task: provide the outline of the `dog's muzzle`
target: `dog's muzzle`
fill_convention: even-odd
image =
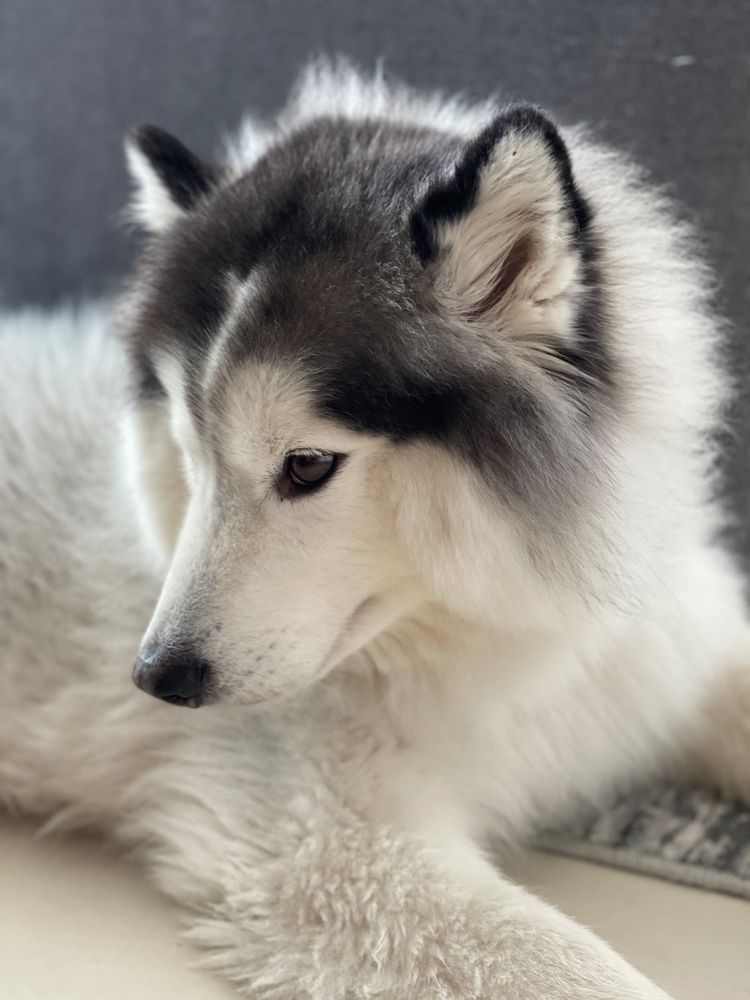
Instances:
[[[143,649],[136,660],[133,671],[133,680],[140,689],[172,704],[194,708],[199,707],[202,703],[209,671],[207,661],[191,656],[172,653],[161,653],[159,647]]]

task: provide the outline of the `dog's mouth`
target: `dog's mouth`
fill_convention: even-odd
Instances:
[[[161,700],[174,705],[195,709],[198,708],[205,703],[205,699],[199,696],[193,696],[186,699],[176,695],[172,695],[170,696],[162,696]]]

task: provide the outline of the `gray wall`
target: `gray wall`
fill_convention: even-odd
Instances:
[[[698,221],[722,283],[722,304],[736,325],[733,363],[744,382],[750,354],[744,334],[750,301],[747,263],[750,258],[750,6],[746,0],[537,0],[327,0],[0,0],[0,291],[6,304],[54,301],[113,288],[132,255],[132,238],[117,221],[128,190],[121,157],[121,135],[131,123],[152,120],[208,155],[220,133],[236,123],[246,107],[269,113],[280,105],[300,63],[314,51],[343,51],[368,66],[382,55],[391,71],[413,83],[482,95],[493,89],[547,105],[566,121],[587,119],[609,140],[633,152],[685,203],[687,212]],[[750,436],[750,408],[744,399],[735,416],[742,433],[729,447],[736,508],[745,511],[750,485],[743,440]]]

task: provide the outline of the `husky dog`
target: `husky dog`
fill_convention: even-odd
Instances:
[[[152,235],[121,311],[127,335],[114,337],[107,308],[9,318],[3,338],[0,560],[3,564],[0,787],[9,805],[68,824],[95,823],[142,851],[159,884],[187,909],[190,936],[244,996],[266,1000],[592,1000],[665,997],[595,936],[506,879],[489,860],[490,845],[525,838],[623,784],[665,770],[703,779],[750,799],[750,649],[740,574],[717,540],[723,526],[715,495],[716,434],[730,389],[718,356],[723,328],[711,309],[711,277],[696,256],[694,240],[638,170],[576,129],[559,129],[540,109],[424,98],[342,65],[313,65],[273,129],[247,122],[213,166],[153,126],[134,131],[126,149],[136,188],[132,213]]]

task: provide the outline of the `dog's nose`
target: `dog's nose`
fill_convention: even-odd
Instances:
[[[133,671],[133,680],[138,687],[147,693],[176,705],[197,708],[201,704],[204,685],[208,675],[208,665],[203,659],[182,655],[170,655],[160,656],[158,652],[145,652],[137,657]]]

